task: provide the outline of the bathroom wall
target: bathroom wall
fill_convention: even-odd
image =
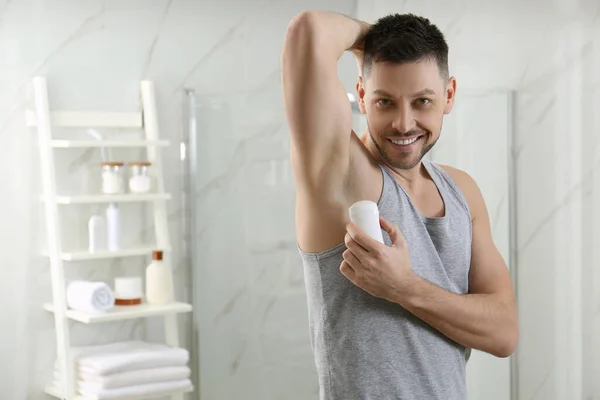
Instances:
[[[517,97],[516,112],[517,134],[515,151],[518,185],[517,213],[519,222],[518,230],[519,289],[522,331],[522,343],[519,358],[520,390],[524,398],[551,400],[600,398],[600,385],[597,379],[600,373],[600,254],[598,250],[600,214],[597,209],[600,202],[600,119],[597,111],[600,105],[600,4],[572,20],[556,17],[552,29],[547,30],[547,40],[539,43],[539,48],[531,58]],[[559,10],[568,17],[572,17],[577,9]]]
[[[508,172],[509,154],[508,150],[509,134],[509,113],[508,88],[500,86],[492,77],[494,73],[488,66],[480,71],[474,68],[475,64],[481,65],[485,60],[475,59],[471,53],[475,47],[481,52],[485,52],[484,39],[475,40],[474,30],[478,30],[478,35],[488,38],[484,27],[488,11],[485,7],[478,9],[475,2],[461,2],[459,8],[456,2],[377,2],[359,2],[357,17],[371,22],[388,13],[413,13],[427,17],[442,30],[449,44],[450,73],[457,78],[457,96],[454,108],[444,119],[440,139],[428,156],[433,161],[454,166],[468,172],[479,185],[488,208],[494,241],[505,260],[509,265],[509,183]],[[467,365],[467,384],[469,400],[510,400],[510,359],[500,359],[474,349]],[[490,37],[496,42],[506,39]]]
[[[451,165],[468,172],[478,184],[486,203],[490,220],[494,242],[510,269],[509,226],[509,180],[508,173],[509,155],[508,148],[510,131],[509,94],[501,91],[483,90],[481,92],[459,91],[454,109],[450,115],[445,118],[442,134],[438,142],[431,152],[431,159],[439,163]],[[467,366],[467,391],[469,400],[510,400],[510,360],[497,358],[484,352],[473,350]]]
[[[155,81],[161,133],[173,146],[162,150],[167,190],[174,196],[168,205],[177,300],[191,301],[191,272],[184,235],[187,227],[184,178],[179,145],[183,137],[184,87],[194,87],[202,100],[236,99],[235,107],[215,112],[214,117],[224,116],[224,125],[211,130],[206,120],[201,142],[216,153],[205,154],[205,177],[216,177],[216,185],[230,184],[228,170],[242,167],[256,182],[263,173],[289,173],[282,161],[286,127],[281,112],[279,56],[287,22],[305,8],[326,9],[352,14],[356,3],[340,0],[302,2],[262,0],[139,0],[117,1],[0,0],[0,137],[2,141],[0,168],[4,173],[0,212],[1,303],[0,355],[14,364],[0,368],[0,391],[5,399],[46,399],[42,389],[50,382],[55,342],[53,318],[40,307],[52,298],[48,262],[40,255],[45,245],[44,217],[40,203],[41,185],[36,132],[24,125],[24,110],[32,106],[30,80],[38,74],[47,77],[51,109],[135,111],[140,109],[139,83],[143,78]],[[205,394],[232,396],[234,383],[239,391],[271,390],[273,399],[280,393],[297,392],[298,400],[317,389],[309,350],[301,272],[294,249],[272,250],[270,240],[276,236],[280,214],[275,213],[264,220],[274,224],[253,246],[253,257],[271,270],[281,261],[289,264],[280,271],[290,284],[265,304],[264,316],[251,323],[260,324],[273,343],[261,342],[272,367],[263,371],[264,381],[235,370],[250,367],[236,358],[241,348],[233,344],[229,351],[230,338],[216,338],[217,359],[227,360],[227,378],[220,390],[208,385]],[[241,228],[234,209],[219,204],[219,210],[232,215],[219,228],[230,233],[214,241],[201,238],[222,255],[201,268],[230,271],[233,279],[223,282],[224,287],[238,289],[235,276],[253,275],[258,289],[266,291],[274,275],[263,277],[260,271],[243,270],[237,243],[230,241]],[[163,333],[160,318],[89,326],[71,323],[71,337],[74,344],[98,343],[134,337],[160,340]],[[100,151],[55,150],[61,190],[75,192],[96,189]],[[68,263],[67,276],[111,282],[115,275],[142,273],[147,260],[133,258],[109,263]],[[61,212],[65,246],[86,247],[86,218],[103,209],[90,206],[74,206]],[[146,210],[130,205],[121,209],[127,221],[126,242],[134,243],[152,239],[152,228]],[[221,308],[219,319],[205,321],[226,328],[237,314],[235,292],[214,290],[199,294],[206,302]],[[239,151],[240,140],[246,146],[280,145],[271,153],[265,149],[261,162],[248,162]],[[179,316],[182,344],[191,348],[192,317]],[[280,190],[288,201],[292,190],[288,182],[279,188],[269,185],[274,200]],[[349,90],[355,78],[354,63],[347,59],[349,68],[341,68],[341,74],[350,78]],[[275,366],[283,357],[300,366],[279,372]],[[127,159],[144,157],[136,151],[112,153],[113,157]],[[250,204],[265,205],[249,191],[244,193]],[[288,387],[284,376],[298,378],[300,387]],[[86,135],[84,131],[59,134]],[[289,246],[292,237],[280,239]]]
[[[260,400],[271,399],[304,400],[318,398],[319,388],[309,338],[307,305],[302,263],[297,249],[294,225],[295,193],[289,159],[289,135],[281,94],[280,58],[286,27],[293,16],[304,9],[325,7],[346,14],[353,14],[354,2],[330,1],[323,3],[311,2],[273,2],[265,10],[248,5],[238,11],[247,15],[242,31],[228,42],[228,49],[214,54],[204,67],[191,75],[186,86],[195,91],[197,126],[197,167],[193,176],[195,191],[193,198],[196,216],[194,229],[196,260],[194,271],[200,365],[200,392],[203,399]],[[339,72],[346,90],[353,91],[357,75],[356,64],[349,53],[339,62]],[[206,72],[224,70],[237,74],[214,73],[206,80]],[[240,55],[231,66],[231,53]],[[260,19],[266,13],[269,19]]]
[[[411,12],[429,17],[444,33],[449,42],[451,73],[458,78],[458,109],[462,91],[475,90],[489,95],[473,109],[476,116],[465,122],[477,128],[471,134],[483,137],[498,130],[497,121],[489,118],[505,104],[493,104],[494,94],[515,90],[515,145],[517,237],[516,258],[521,336],[517,355],[517,394],[519,399],[551,400],[600,398],[600,385],[595,377],[600,375],[600,254],[595,245],[600,238],[598,213],[593,205],[600,204],[600,120],[597,113],[600,84],[597,72],[600,68],[600,3],[588,1],[541,1],[515,2],[435,1],[421,2],[409,0],[401,3],[390,1],[371,2],[359,0],[357,16],[369,20],[393,12]],[[498,148],[495,140],[473,143],[466,136],[462,142],[452,137],[459,132],[459,117],[453,116],[442,132],[452,136],[433,156],[461,164],[460,155],[468,151],[489,154]],[[489,174],[498,174],[491,159],[483,159],[472,172],[477,174],[485,198]],[[492,217],[495,209],[488,206]]]
[[[38,74],[47,77],[50,109],[122,111],[140,111],[139,85],[142,79],[156,80],[161,134],[174,144],[163,151],[167,190],[174,195],[168,205],[178,301],[190,300],[186,284],[189,266],[181,247],[181,176],[179,154],[181,130],[180,91],[178,87],[185,79],[186,75],[208,50],[177,36],[187,33],[179,24],[184,25],[189,11],[198,6],[187,2],[150,1],[111,2],[47,1],[0,1],[0,135],[3,145],[0,166],[5,173],[0,211],[2,225],[0,245],[1,291],[4,297],[0,307],[2,330],[0,337],[0,355],[15,363],[0,370],[0,391],[6,399],[46,399],[42,389],[51,381],[55,350],[54,322],[51,314],[42,310],[42,303],[51,301],[49,263],[41,254],[45,246],[45,227],[43,210],[39,201],[41,190],[39,156],[36,131],[24,126],[24,109],[32,107],[30,80]],[[99,174],[100,150],[55,150],[59,193],[98,192]],[[161,318],[89,326],[71,322],[71,340],[74,346],[132,338],[160,338],[162,334]],[[114,275],[142,275],[147,261],[139,257],[106,262],[65,263],[66,279],[78,278],[107,281],[112,286]],[[103,212],[104,206],[69,206],[60,209],[63,245],[66,250],[81,249],[87,247],[87,218],[94,213]],[[150,206],[122,205],[124,246],[153,242],[153,228],[147,216]],[[191,315],[180,316],[182,344],[190,346]],[[128,161],[143,158],[144,154],[137,150],[121,151],[111,153],[113,160]],[[86,132],[61,130],[54,134],[84,138]],[[100,133],[118,135],[137,134],[107,130]],[[176,49],[175,54],[164,54],[164,48]]]
[[[355,14],[370,21],[389,12],[413,12],[431,17],[450,39],[451,69],[459,80],[459,89],[487,90],[490,97],[485,109],[494,108],[494,93],[517,90],[516,130],[519,299],[521,330],[518,391],[521,398],[555,400],[600,397],[600,383],[592,378],[600,376],[600,251],[594,245],[600,237],[600,215],[593,206],[600,203],[600,118],[596,112],[600,90],[600,6],[597,2],[535,1],[522,2],[428,1],[341,1],[316,2],[220,0],[129,0],[125,2],[61,0],[0,0],[0,163],[4,196],[0,197],[0,255],[1,259],[0,354],[15,363],[0,370],[0,391],[6,399],[47,399],[42,390],[51,378],[54,349],[53,318],[40,308],[51,296],[47,261],[39,254],[44,247],[44,223],[39,201],[40,181],[36,132],[24,127],[23,111],[31,105],[30,79],[37,74],[48,78],[51,108],[138,111],[140,79],[156,81],[161,134],[175,144],[163,150],[167,189],[174,197],[168,204],[178,300],[191,301],[190,270],[184,244],[183,174],[178,143],[183,134],[183,88],[196,88],[203,110],[225,103],[201,139],[206,148],[223,153],[201,153],[210,165],[202,179],[211,184],[201,193],[204,205],[221,206],[212,190],[226,190],[243,179],[242,193],[229,191],[226,198],[244,194],[251,205],[271,207],[273,214],[247,214],[245,224],[263,224],[264,236],[254,237],[244,230],[246,251],[253,253],[253,269],[229,245],[240,223],[232,207],[218,208],[223,214],[213,218],[219,234],[202,236],[212,250],[204,268],[225,269],[215,290],[199,294],[204,304],[214,304],[210,322],[219,326],[211,338],[219,350],[232,339],[231,353],[219,353],[227,362],[214,371],[209,364],[202,368],[207,377],[230,378],[221,388],[209,385],[204,391],[234,397],[241,391],[250,395],[314,397],[317,389],[309,353],[300,265],[290,236],[279,237],[279,231],[289,232],[292,221],[277,208],[292,205],[289,167],[285,160],[285,130],[281,110],[277,61],[285,23],[301,8],[325,8]],[[160,338],[158,319],[92,326],[71,323],[73,340],[77,345],[134,337]],[[65,189],[88,189],[100,156],[99,152],[56,151]],[[145,260],[133,259],[106,265],[101,263],[68,265],[68,276],[111,280],[116,274],[141,273]],[[84,245],[87,217],[99,209],[80,207],[62,213],[65,240],[73,246]],[[142,240],[150,234],[144,211],[129,207],[127,240]],[[353,91],[354,75],[351,59],[344,58],[340,70],[345,88]],[[236,322],[236,315],[246,317],[238,334],[251,333],[249,340],[224,335]],[[191,347],[191,316],[181,316],[182,343]],[[264,295],[248,298],[244,285],[250,284]],[[287,377],[298,378],[298,385],[288,385]],[[263,367],[251,375],[258,359]],[[138,157],[138,153],[122,153],[121,157]],[[474,126],[486,126],[483,117]]]

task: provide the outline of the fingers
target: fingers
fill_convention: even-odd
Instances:
[[[370,236],[354,223],[349,223],[346,227],[347,231],[351,238],[355,242],[368,252],[372,251],[382,244],[378,242],[378,241],[370,237]]]
[[[404,236],[400,230],[396,225],[391,223],[380,217],[380,224],[383,229],[387,232],[394,247],[406,247],[406,241]]]
[[[362,262],[368,254],[367,250],[363,248],[360,244],[353,240],[349,233],[346,233],[344,240],[346,246],[351,253],[356,256],[360,262]]]
[[[348,279],[354,283],[356,283],[356,273],[348,263],[345,260],[341,262],[340,268],[340,272]]]
[[[361,269],[361,263],[355,255],[349,250],[345,250],[343,254],[343,259],[355,272]]]

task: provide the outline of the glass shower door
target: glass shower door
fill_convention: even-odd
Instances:
[[[272,102],[273,107],[263,107],[249,94],[239,93],[206,99],[196,97],[193,91],[189,91],[191,133],[189,143],[190,165],[191,221],[189,238],[192,252],[194,305],[194,323],[197,360],[196,382],[201,399],[238,400],[265,400],[270,399],[303,400],[318,399],[319,390],[308,333],[307,304],[303,278],[303,269],[296,245],[294,225],[295,192],[289,158],[289,142],[283,110],[277,109],[280,99]]]
[[[512,263],[510,240],[511,236],[510,211],[510,174],[511,162],[509,150],[511,131],[511,94],[507,92],[468,93],[458,95],[453,112],[445,118],[440,139],[431,152],[432,161],[453,166],[469,173],[477,183],[480,188],[487,206],[491,224],[493,240],[510,269],[514,267]],[[509,400],[511,396],[511,358],[501,359],[474,349],[467,364],[467,388],[469,400]]]

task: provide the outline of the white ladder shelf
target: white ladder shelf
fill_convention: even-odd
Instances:
[[[149,255],[154,248],[164,250],[164,259],[167,265],[171,264],[166,202],[171,196],[164,192],[164,181],[161,156],[157,148],[168,145],[167,141],[159,140],[159,133],[154,86],[152,81],[141,81],[142,112],[136,113],[50,111],[46,80],[42,77],[35,77],[32,84],[36,110],[27,110],[26,121],[28,126],[37,128],[42,168],[43,197],[45,208],[48,248],[51,272],[53,300],[43,307],[54,314],[56,335],[58,365],[61,376],[61,387],[48,386],[45,392],[55,397],[68,400],[94,400],[76,394],[74,372],[70,350],[69,320],[85,323],[96,323],[163,315],[166,345],[179,347],[177,314],[192,311],[191,305],[184,303],[173,303],[159,306],[147,305],[115,307],[105,314],[93,314],[67,309],[65,279],[63,265],[65,261],[106,259]],[[148,152],[148,161],[152,163],[155,172],[156,192],[148,194],[58,196],[57,191],[53,148],[79,148],[83,147],[146,147]],[[65,252],[62,247],[60,224],[58,216],[58,207],[64,205],[109,202],[153,202],[156,247],[126,249],[116,252],[91,253],[81,252]],[[88,128],[92,127],[143,128],[147,140],[126,141],[52,140],[52,126]],[[182,400],[184,394],[192,389],[173,393],[162,393],[151,397],[170,396],[172,400]],[[129,400],[147,398],[143,396],[124,399]]]

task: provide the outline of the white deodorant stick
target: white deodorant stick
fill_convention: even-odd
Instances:
[[[379,242],[384,243],[382,232],[379,220],[379,211],[376,203],[368,200],[355,202],[349,209],[350,220],[355,223],[371,237]]]

